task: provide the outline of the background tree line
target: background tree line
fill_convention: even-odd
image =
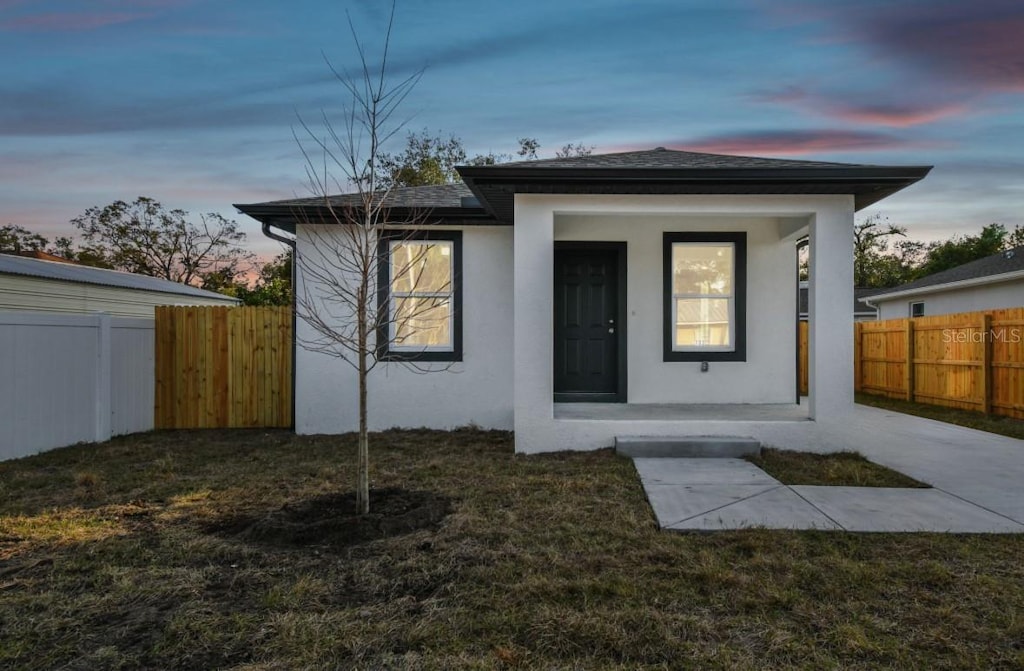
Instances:
[[[926,243],[908,238],[906,228],[892,224],[885,217],[876,214],[855,225],[854,233],[854,277],[856,287],[887,288],[902,284],[1016,247],[1024,245],[1024,227],[1018,225],[1010,231],[1000,223],[988,224],[977,235],[957,234],[945,240]]]
[[[182,209],[168,209],[152,198],[141,196],[130,202],[118,200],[104,207],[91,207],[70,222],[78,237],[62,236],[53,240],[14,224],[0,226],[0,252],[44,252],[83,265],[152,276],[234,296],[251,305],[287,305],[291,303],[291,252],[283,252],[269,262],[262,263],[244,246],[246,236],[236,222],[215,213],[192,216]]]

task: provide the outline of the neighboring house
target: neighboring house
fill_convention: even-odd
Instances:
[[[396,189],[389,197],[394,222],[414,207],[430,209],[433,225],[423,227],[421,244],[442,247],[434,272],[451,279],[450,318],[418,350],[406,347],[394,354],[420,359],[419,368],[442,367],[444,371],[425,375],[394,364],[370,377],[371,427],[449,427],[468,425],[514,430],[517,452],[606,448],[619,436],[741,435],[776,441],[781,427],[801,431],[841,420],[853,409],[852,274],[854,213],[922,179],[930,167],[891,167],[716,155],[659,149],[655,150],[458,168],[465,184]],[[355,372],[330,357],[299,348],[296,366],[296,430],[301,433],[339,433],[357,428]],[[330,225],[297,223],[326,220],[323,200],[304,199],[235,206],[265,225],[294,233],[299,259],[319,236],[335,235]],[[796,381],[797,242],[806,236],[810,247],[810,419],[795,412]],[[394,310],[393,285],[385,271],[379,287],[385,309]],[[331,197],[334,206],[358,202],[350,195]],[[381,257],[393,265],[397,248],[391,245]],[[300,319],[298,337],[313,335]],[[304,272],[298,271],[297,292],[304,290]]]
[[[880,291],[870,296],[869,303],[878,307],[880,320],[977,311],[1024,306],[1024,245],[936,273],[897,287]]]
[[[101,312],[116,316],[153,318],[155,305],[237,305],[239,301],[229,296],[158,278],[61,262],[0,253],[0,311],[38,311],[56,313],[88,313]]]
[[[872,321],[877,319],[877,309],[867,302],[867,298],[880,290],[876,288],[870,288],[854,287],[853,316],[854,321]],[[808,281],[799,281],[799,319],[805,322],[808,318]]]

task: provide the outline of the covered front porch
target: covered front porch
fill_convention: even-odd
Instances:
[[[853,198],[839,196],[791,198],[566,196],[516,196],[515,275],[515,427],[518,452],[609,447],[619,436],[742,436],[770,444],[788,444],[826,419],[840,421],[852,405],[851,287],[848,277]],[[723,346],[703,335],[706,351],[693,352],[680,324],[698,319],[678,312],[694,301],[689,288],[678,289],[678,273],[697,273],[674,256],[678,252],[700,258],[712,249],[726,265],[693,264],[692,269],[713,268],[725,288],[707,304],[721,303],[722,316],[696,314],[713,325],[728,320]],[[797,240],[808,238],[810,250],[810,395],[797,404]],[[595,385],[571,387],[573,375]]]

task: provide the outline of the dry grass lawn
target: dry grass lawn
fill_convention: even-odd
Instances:
[[[747,457],[748,460],[784,484],[795,485],[912,488],[924,488],[929,486],[903,474],[870,461],[856,452],[841,452],[821,454],[766,448],[759,455]]]
[[[162,432],[122,438],[105,444],[74,447],[0,465],[0,669],[294,669],[298,668],[421,669],[674,669],[836,668],[1013,669],[1024,667],[1024,538],[1013,536],[888,535],[754,530],[686,535],[658,531],[631,463],[608,452],[515,457],[508,433],[467,431],[391,431],[372,437],[372,481],[375,488],[404,492],[401,504],[428,501],[436,514],[409,526],[373,527],[393,535],[373,540],[327,524],[321,537],[289,545],[250,531],[289,524],[315,506],[344,504],[336,494],[349,488],[355,448],[353,437],[302,437],[267,431]]]

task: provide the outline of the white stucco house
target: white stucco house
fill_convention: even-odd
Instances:
[[[1018,247],[921,278],[912,282],[872,294],[866,301],[878,308],[879,319],[887,319],[915,317],[1019,307],[1024,306],[1024,247]]]
[[[923,179],[930,167],[892,167],[715,155],[657,148],[652,150],[459,168],[464,184],[397,189],[390,196],[395,223],[411,208],[428,208],[431,222],[418,233],[439,250],[433,271],[453,280],[439,310],[444,325],[402,355],[419,357],[418,367],[443,366],[445,371],[425,375],[392,364],[370,376],[370,420],[373,428],[478,426],[514,430],[517,452],[607,448],[619,436],[742,435],[769,441],[779,433],[841,420],[853,405],[852,278],[854,212]],[[352,369],[323,355],[297,349],[295,430],[303,434],[353,431],[357,425],[356,386]],[[236,206],[265,225],[293,233],[299,258],[328,230],[316,222],[323,201],[304,199]],[[809,240],[810,402],[796,405],[797,242]],[[377,289],[384,310],[410,297],[386,271]],[[394,266],[397,247],[383,247],[381,262]]]

